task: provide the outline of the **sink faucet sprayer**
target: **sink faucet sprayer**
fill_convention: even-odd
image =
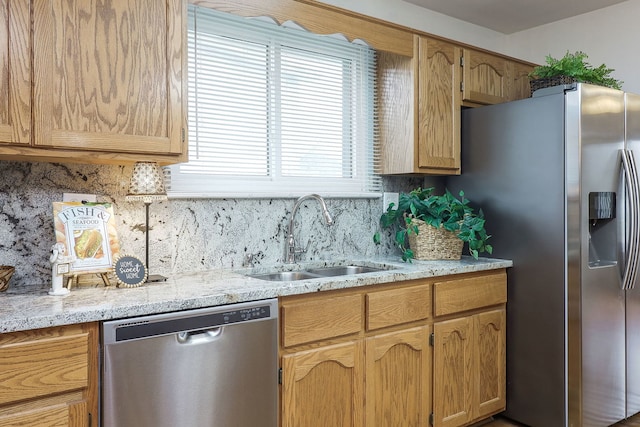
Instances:
[[[287,241],[287,245],[285,255],[287,263],[295,263],[296,254],[305,253],[308,247],[304,249],[296,249],[295,239],[293,232],[295,215],[302,202],[308,199],[316,199],[321,205],[322,213],[328,227],[333,224],[333,220],[322,197],[316,194],[310,194],[300,197],[296,202],[292,210],[288,226]]]

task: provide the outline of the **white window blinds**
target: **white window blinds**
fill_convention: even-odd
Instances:
[[[375,107],[375,52],[364,44],[347,42],[343,37],[315,35],[290,24],[279,26],[261,19],[248,19],[190,4],[188,33],[189,79],[189,163],[172,166],[170,174],[170,195],[175,196],[282,196],[313,192],[338,195],[361,195],[380,191],[380,177],[374,173],[378,159]]]

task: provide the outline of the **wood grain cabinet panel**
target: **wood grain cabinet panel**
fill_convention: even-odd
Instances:
[[[474,395],[477,401],[474,405],[477,411],[474,418],[484,418],[501,411],[506,408],[506,324],[506,310],[502,308],[497,310],[488,311],[474,316],[474,325],[476,338],[475,353],[474,358],[477,362],[476,371],[478,376]]]
[[[405,426],[421,426],[428,425],[431,403],[431,349],[429,345],[430,326],[423,326],[400,331],[377,335],[366,339],[366,427]]]
[[[531,96],[530,81],[529,74],[533,69],[534,67],[530,65],[513,61],[509,61],[507,71],[508,75],[507,84],[507,96],[509,101],[513,101],[528,98]]]
[[[485,274],[478,276],[438,282],[434,283],[434,315],[439,316],[457,313],[504,303],[507,301],[507,285],[505,272],[490,274]]]
[[[463,101],[480,104],[495,104],[509,101],[507,90],[508,85],[507,81],[508,77],[508,60],[502,57],[470,49],[463,49]]]
[[[367,330],[374,330],[410,322],[427,319],[431,316],[431,284],[423,285],[366,293],[367,324]]]
[[[59,393],[87,387],[89,378],[87,350],[89,337],[88,333],[81,333],[76,335],[37,340],[17,345],[8,345],[0,347],[0,405],[55,393]]]
[[[469,317],[434,323],[434,360],[433,364],[434,374],[434,427],[455,427],[464,425],[472,420],[472,397],[474,376],[473,357],[473,320]]]
[[[0,427],[19,426],[32,426],[45,427],[62,426],[85,427],[98,416],[98,323],[91,323],[4,334],[0,335]]]
[[[282,427],[321,427],[330,426],[353,427],[364,427],[363,419],[364,397],[364,381],[363,374],[364,362],[362,341],[358,341],[329,346],[282,356],[283,383]]]
[[[378,108],[381,142],[380,147],[382,160],[379,172],[386,175],[412,173],[416,172],[417,155],[415,142],[417,137],[416,121],[418,104],[415,100],[415,75],[417,67],[413,58],[378,51],[377,58]]]
[[[5,143],[16,144],[29,144],[31,136],[31,34],[30,2],[26,0],[20,1],[0,0],[0,145]]]
[[[296,345],[358,333],[362,329],[363,315],[363,296],[359,295],[346,295],[327,297],[308,298],[298,301],[285,302],[281,304],[282,343],[284,347],[290,347]]]
[[[461,54],[461,48],[451,43],[425,37],[420,37],[418,41],[418,101],[419,105],[418,128],[418,167],[434,173],[443,174],[460,174],[460,115],[461,105],[459,88],[461,79],[459,62]]]
[[[34,33],[33,72],[34,98],[33,112],[34,122],[34,145],[40,147],[122,153],[139,153],[177,156],[186,152],[183,146],[185,130],[183,104],[187,97],[183,90],[183,67],[185,15],[185,2],[180,0],[114,1],[97,1],[33,0]]]
[[[0,416],[0,426],[5,427],[22,427],[26,426],[41,427],[86,427],[90,425],[86,415],[79,418],[75,414],[87,414],[87,408],[86,402],[81,402],[74,404],[60,404],[30,411],[6,416]]]

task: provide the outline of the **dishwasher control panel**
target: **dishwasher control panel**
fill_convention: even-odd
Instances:
[[[231,306],[222,306],[192,310],[186,314],[176,313],[153,315],[130,319],[108,322],[110,327],[105,329],[104,334],[105,343],[112,342],[120,342],[176,333],[208,329],[231,324],[268,319],[277,317],[277,299],[261,302],[235,304]]]
[[[269,318],[271,314],[269,304],[264,306],[260,306],[226,312],[222,313],[223,319],[223,324],[234,323],[256,319]]]

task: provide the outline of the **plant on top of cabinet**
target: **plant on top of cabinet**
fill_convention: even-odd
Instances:
[[[481,252],[492,253],[492,246],[486,242],[491,237],[486,233],[484,216],[481,210],[476,214],[473,208],[469,205],[470,201],[464,197],[464,192],[460,190],[460,200],[447,190],[443,195],[433,195],[433,187],[427,189],[417,188],[408,193],[400,193],[397,210],[392,202],[386,212],[381,215],[380,222],[383,229],[396,226],[395,243],[402,251],[402,260],[407,261],[414,259],[460,259],[463,242],[468,243],[469,252],[476,260]],[[438,240],[433,242],[432,232],[444,234],[444,241]],[[418,238],[421,232],[428,235],[429,242],[424,244]],[[373,239],[376,244],[380,244],[380,233],[376,232]],[[449,249],[445,247],[450,244],[454,246]],[[445,246],[444,250],[439,245]]]
[[[581,51],[573,53],[568,52],[560,59],[553,58],[550,54],[546,56],[546,65],[542,65],[535,67],[529,75],[532,80],[532,90],[550,86],[572,82],[581,82],[594,84],[609,87],[616,89],[621,89],[622,81],[617,80],[610,75],[614,70],[603,64],[595,68],[587,62],[588,55]],[[569,79],[561,81],[562,76]],[[543,82],[536,82],[536,80],[546,80]],[[550,79],[552,83],[547,83]]]

